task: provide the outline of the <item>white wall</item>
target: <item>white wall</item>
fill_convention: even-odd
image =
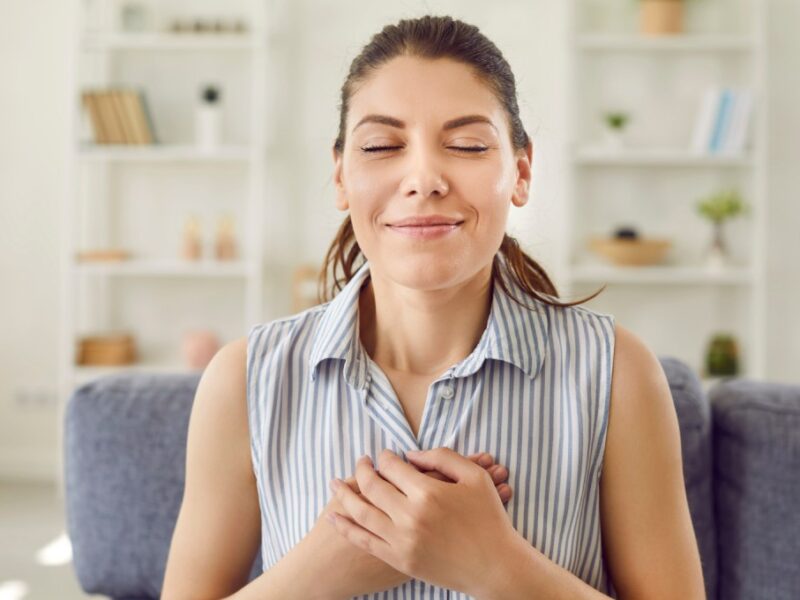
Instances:
[[[51,477],[55,468],[56,412],[54,405],[22,408],[14,402],[17,391],[34,391],[55,399],[60,306],[59,263],[60,210],[66,179],[67,111],[69,72],[71,3],[53,0],[5,0],[0,9],[0,70],[2,85],[0,104],[0,477]],[[564,69],[563,38],[565,19],[563,3],[544,0],[504,1],[502,10],[481,0],[381,3],[364,0],[329,2],[305,0],[282,8],[287,30],[282,38],[286,61],[286,93],[279,103],[278,135],[286,144],[285,195],[290,207],[281,214],[290,227],[264,227],[283,236],[272,243],[285,248],[281,256],[318,262],[343,215],[333,208],[330,147],[336,132],[339,88],[350,61],[372,33],[391,20],[424,12],[449,13],[477,24],[505,53],[517,76],[524,121],[537,144],[534,171],[534,201],[522,212],[512,213],[511,232],[525,232],[528,247],[547,266],[552,259],[536,250],[549,239],[546,225],[556,214],[561,196],[559,156],[564,105],[558,78]],[[800,383],[800,322],[795,311],[800,302],[798,227],[800,214],[795,175],[800,154],[796,137],[800,129],[800,77],[792,60],[800,54],[800,41],[793,28],[800,22],[800,5],[794,0],[770,1],[770,116],[768,371],[769,379]],[[300,246],[297,256],[286,250],[293,236]],[[277,314],[285,306],[277,297]]]

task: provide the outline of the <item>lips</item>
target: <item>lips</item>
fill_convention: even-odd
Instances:
[[[447,237],[459,230],[461,225],[464,221],[446,217],[438,216],[431,216],[427,217],[416,217],[405,219],[394,224],[387,225],[387,229],[393,233],[406,239],[418,241],[433,240]]]
[[[402,219],[389,224],[390,227],[400,228],[413,227],[424,227],[447,226],[457,225],[463,222],[463,219],[441,215],[419,215]]]

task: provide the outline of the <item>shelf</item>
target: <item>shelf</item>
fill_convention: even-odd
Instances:
[[[658,266],[636,267],[619,267],[600,265],[579,265],[572,267],[568,279],[577,282],[591,282],[633,284],[689,284],[712,285],[716,284],[735,285],[748,285],[754,283],[753,271],[746,268],[731,268],[721,271],[711,271],[699,266]]]
[[[89,162],[213,162],[250,161],[253,157],[253,148],[249,146],[222,146],[217,149],[209,151],[196,146],[188,145],[132,145],[119,144],[115,145],[81,145],[78,154],[80,160]]]
[[[195,262],[176,260],[131,260],[125,261],[104,263],[82,262],[76,262],[74,268],[78,274],[89,274],[121,276],[180,276],[203,277],[245,277],[256,267],[253,263],[245,261],[223,261],[203,260]]]
[[[165,33],[121,33],[87,34],[83,38],[81,46],[84,50],[186,50],[249,50],[262,48],[265,44],[262,38],[250,33]]]
[[[137,363],[132,365],[112,366],[84,366],[76,365],[74,368],[74,375],[73,382],[77,385],[83,384],[98,378],[114,374],[123,373],[148,373],[169,374],[173,373],[182,374],[200,374],[203,370],[193,369],[189,368],[180,364],[146,363]]]
[[[632,34],[580,34],[577,39],[577,46],[584,50],[613,51],[645,51],[674,52],[699,51],[703,52],[730,51],[748,51],[755,48],[756,42],[753,36],[729,34],[688,34],[659,37],[650,37]]]
[[[727,155],[697,154],[687,149],[675,148],[658,148],[640,147],[624,148],[619,150],[600,147],[585,147],[576,151],[573,157],[576,164],[591,166],[628,166],[703,167],[711,166],[730,167],[752,167],[754,162],[751,156],[745,155]]]

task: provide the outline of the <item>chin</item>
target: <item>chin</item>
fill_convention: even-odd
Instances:
[[[452,287],[461,283],[475,274],[466,268],[464,263],[454,257],[422,255],[404,257],[398,261],[394,260],[385,268],[380,271],[397,284],[422,291],[430,291]]]

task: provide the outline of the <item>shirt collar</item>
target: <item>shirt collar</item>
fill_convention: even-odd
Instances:
[[[548,305],[527,295],[508,274],[508,267],[504,257],[498,255],[500,273],[513,297],[518,299],[526,306],[521,306],[495,282],[493,282],[492,303],[486,328],[472,353],[448,371],[450,377],[464,377],[477,372],[486,359],[495,359],[509,363],[519,368],[532,380],[540,372],[548,342],[551,316]],[[341,359],[345,361],[343,373],[348,384],[361,389],[367,385],[368,357],[360,341],[358,315],[358,303],[361,288],[369,278],[369,263],[365,261],[341,291],[327,305],[320,320],[313,342],[309,363],[311,380],[315,380],[319,363],[326,359]]]

